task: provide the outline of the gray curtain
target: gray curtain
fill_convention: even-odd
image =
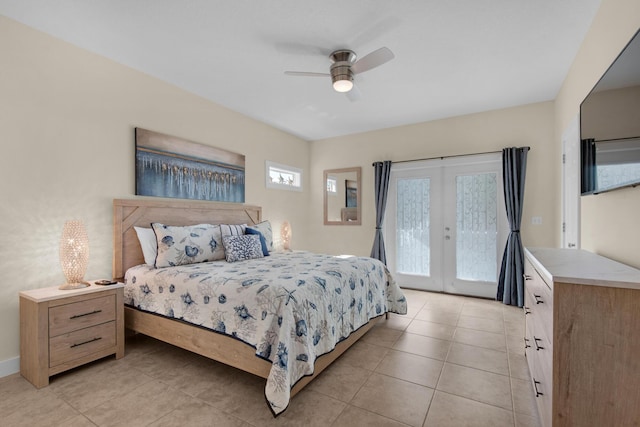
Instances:
[[[521,240],[520,229],[524,196],[527,155],[530,147],[516,148],[512,147],[503,149],[502,156],[504,188],[504,195],[506,207],[506,212],[510,227],[510,231],[503,256],[498,283],[497,299],[505,304],[522,307],[524,303],[524,250]]]
[[[376,226],[373,246],[370,257],[381,260],[386,266],[386,257],[384,241],[382,230],[382,226],[386,207],[389,179],[391,166],[392,162],[391,161],[375,162],[373,165],[375,169],[375,192],[376,214]]]

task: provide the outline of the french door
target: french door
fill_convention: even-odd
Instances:
[[[393,164],[391,171],[385,225],[385,241],[387,248],[387,260],[390,268],[400,286],[434,291],[495,298],[497,286],[497,278],[508,230],[504,205],[500,153]]]

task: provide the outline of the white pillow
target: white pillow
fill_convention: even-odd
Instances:
[[[159,268],[164,267],[182,265],[219,260],[226,258],[225,257],[219,225],[203,224],[188,226],[169,226],[158,223],[151,223],[152,227],[156,237],[158,252],[155,261],[155,267]]]
[[[156,236],[152,228],[148,228],[138,227],[134,227],[143,253],[144,260],[146,265],[154,266],[157,253],[157,243]]]

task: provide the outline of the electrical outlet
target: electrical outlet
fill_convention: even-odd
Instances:
[[[541,225],[542,223],[542,217],[538,216],[534,216],[533,218],[532,216],[531,223],[534,225]]]

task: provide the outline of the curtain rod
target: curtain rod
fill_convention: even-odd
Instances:
[[[414,162],[419,161],[434,160],[438,159],[442,160],[446,158],[451,158],[469,156],[476,155],[491,154],[495,154],[502,153],[502,150],[498,151],[493,151],[465,154],[442,156],[427,158],[414,159],[408,160],[392,161],[392,163],[399,163]],[[528,152],[531,148],[527,146],[525,147],[516,147],[519,148],[526,149]],[[375,166],[374,162],[371,166]]]
[[[611,139],[595,140],[593,141],[596,142],[606,142],[623,141],[636,139],[640,139],[640,136],[635,136],[633,137],[615,138]]]

